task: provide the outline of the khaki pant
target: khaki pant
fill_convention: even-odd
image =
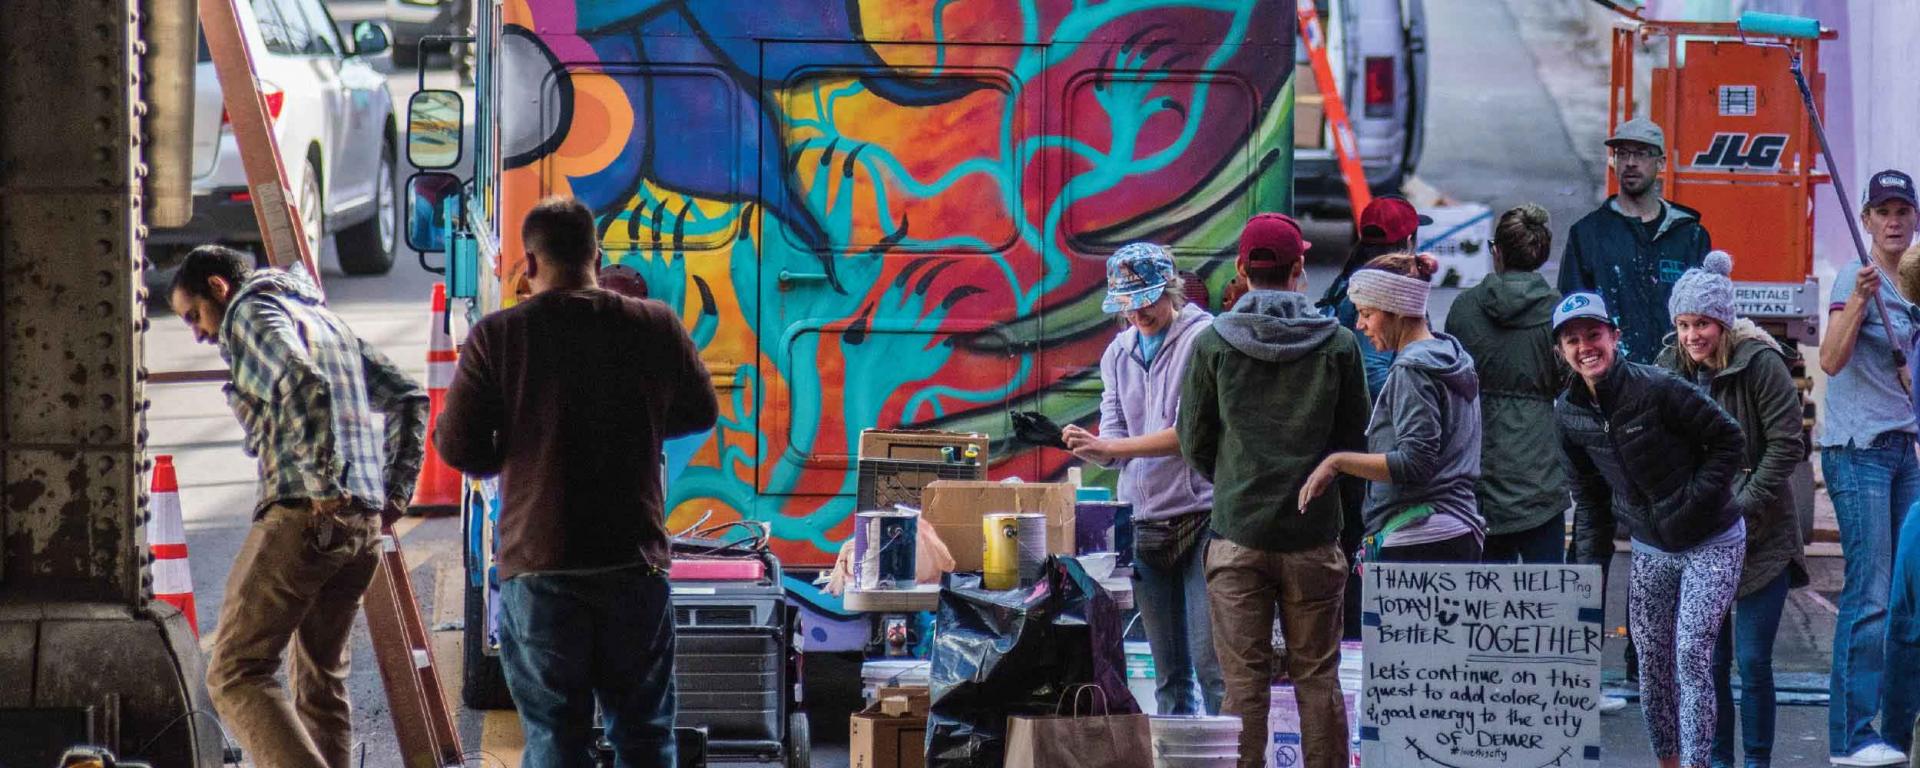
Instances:
[[[1213,639],[1227,688],[1221,714],[1242,718],[1239,768],[1264,768],[1273,670],[1272,628],[1277,605],[1287,648],[1287,670],[1294,687],[1300,717],[1304,768],[1345,768],[1349,763],[1349,735],[1338,671],[1347,562],[1336,542],[1288,554],[1247,548],[1224,539],[1215,539],[1208,548],[1206,570]]]
[[[273,505],[252,526],[230,572],[206,681],[215,707],[254,765],[263,768],[350,768],[352,740],[350,703],[346,683],[349,667],[350,638],[355,617],[377,563],[375,522],[367,518],[349,518],[345,525],[318,518],[304,508]],[[276,677],[290,644],[294,653],[289,677],[293,690],[292,700]]]

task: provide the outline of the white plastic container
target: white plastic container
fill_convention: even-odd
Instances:
[[[863,699],[866,704],[873,704],[877,699],[879,689],[883,687],[926,687],[930,685],[930,660],[907,659],[903,660],[869,660],[862,664],[862,687]]]
[[[1433,252],[1439,263],[1439,268],[1431,280],[1435,286],[1466,288],[1478,283],[1492,271],[1490,244],[1493,231],[1493,211],[1482,203],[1466,203],[1457,205],[1430,207],[1420,211],[1432,219],[1433,223],[1419,227],[1416,240],[1418,250]]]
[[[1150,651],[1149,644],[1145,642],[1129,641],[1124,643],[1127,685],[1141,711],[1145,714],[1152,715],[1157,714],[1156,683],[1155,669]]]
[[[1150,718],[1151,739],[1156,768],[1213,768],[1233,765],[1237,762],[1241,721],[1238,717],[1174,716]]]

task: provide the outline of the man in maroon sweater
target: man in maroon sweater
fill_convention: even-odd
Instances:
[[[597,286],[597,230],[592,212],[578,201],[555,198],[536,205],[521,225],[531,299],[483,318],[469,333],[434,438],[447,463],[471,475],[500,475],[503,498],[497,529],[502,667],[522,720],[529,768],[576,765],[588,751],[596,696],[620,766],[674,766],[674,618],[666,574],[669,556],[660,468],[662,440],[711,429],[717,417],[717,400],[697,349],[673,312],[658,302],[627,298]]]

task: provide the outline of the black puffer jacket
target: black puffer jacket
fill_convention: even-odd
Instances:
[[[1739,425],[1708,396],[1665,369],[1619,360],[1601,381],[1597,405],[1587,386],[1576,377],[1554,405],[1575,504],[1574,561],[1604,565],[1610,558],[1617,519],[1633,539],[1669,552],[1681,552],[1729,528],[1740,515],[1732,501],[1732,482],[1744,452],[1744,440]]]

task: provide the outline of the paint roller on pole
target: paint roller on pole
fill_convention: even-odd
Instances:
[[[1797,85],[1843,213],[1851,210],[1839,166],[1834,157],[1809,84],[1803,71],[1801,55],[1797,49],[1791,49],[1790,70]],[[1826,34],[1817,19],[1773,13],[1747,12],[1738,19],[1738,27],[1742,33],[1804,39],[1820,39]],[[1862,265],[1875,268],[1884,284],[1891,284],[1892,280],[1872,261],[1856,218],[1851,215],[1843,215],[1855,246],[1857,258]],[[1895,338],[1891,318],[1887,313],[1883,296],[1877,291],[1874,296],[1875,308],[1889,340]],[[1906,353],[1897,345],[1892,345],[1896,368],[1903,373],[1907,370]],[[1911,393],[1911,385],[1903,374],[1901,378],[1903,389]]]

